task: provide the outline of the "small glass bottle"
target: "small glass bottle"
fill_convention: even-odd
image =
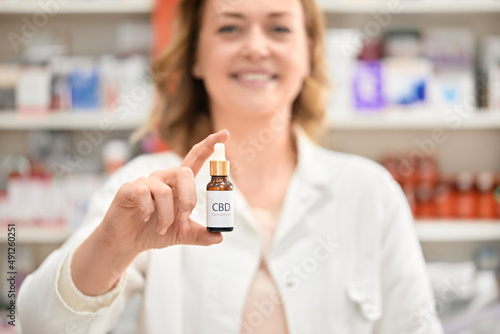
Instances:
[[[478,190],[478,218],[483,219],[496,219],[494,190],[495,182],[494,176],[492,172],[482,172],[477,175],[476,183]]]
[[[225,148],[223,143],[216,143],[214,149],[214,159],[210,161],[210,170],[211,180],[207,185],[207,230],[210,232],[226,232],[233,231],[234,225],[234,201],[233,186],[228,178],[229,170],[229,162],[225,158]]]
[[[478,194],[475,189],[474,180],[474,175],[470,172],[462,172],[457,175],[456,181],[456,185],[458,192],[456,198],[456,206],[455,211],[458,219],[473,219],[477,218],[477,214]]]
[[[434,200],[436,204],[436,217],[444,219],[452,219],[456,217],[455,210],[455,201],[456,193],[453,188],[453,179],[448,176],[442,176],[440,181],[437,186],[435,192],[435,196]]]

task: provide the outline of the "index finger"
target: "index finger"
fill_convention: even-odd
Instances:
[[[195,177],[204,164],[207,159],[213,154],[214,150],[214,145],[217,143],[226,143],[229,138],[229,130],[223,129],[216,133],[212,134],[207,137],[202,141],[195,145],[193,147],[188,153],[182,162],[181,166],[190,167],[193,173]]]

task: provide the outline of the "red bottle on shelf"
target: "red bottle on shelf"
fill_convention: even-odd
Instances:
[[[496,215],[496,206],[494,193],[495,183],[494,177],[493,173],[489,172],[478,173],[476,180],[476,184],[478,189],[478,217],[482,219],[495,219]]]
[[[455,207],[457,218],[462,219],[473,219],[477,218],[477,213],[478,195],[474,187],[474,177],[472,173],[468,172],[462,172],[457,175],[456,182],[457,193],[456,198],[456,205]]]
[[[436,187],[439,177],[439,173],[435,159],[431,156],[425,156],[418,160],[418,163],[416,167],[416,177],[418,184],[416,189],[417,203],[417,218],[422,219],[431,219],[436,217],[436,204],[434,200]]]
[[[418,186],[416,190],[416,198],[417,202],[416,211],[416,218],[421,219],[431,219],[436,217],[435,203],[433,199],[434,199],[434,188],[431,182],[421,182]]]
[[[436,206],[436,217],[443,219],[451,219],[456,216],[455,209],[456,205],[455,200],[455,192],[453,188],[453,180],[449,177],[442,177],[436,188],[435,193],[434,201]]]

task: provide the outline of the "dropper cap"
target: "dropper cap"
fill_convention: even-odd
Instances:
[[[214,159],[210,161],[210,175],[215,176],[229,176],[229,161],[226,160],[225,155],[225,145],[222,143],[216,143],[214,147]]]

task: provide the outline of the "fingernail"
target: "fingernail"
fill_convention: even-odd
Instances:
[[[144,223],[145,222],[146,222],[150,219],[151,215],[149,215],[143,218]]]
[[[158,233],[162,235],[164,235],[166,232],[168,228],[163,228],[159,230],[158,229]]]

